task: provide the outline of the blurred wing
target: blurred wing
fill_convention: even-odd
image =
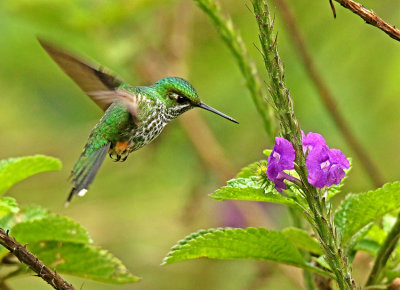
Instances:
[[[96,103],[104,103],[106,102],[110,104],[114,102],[120,102],[124,104],[129,112],[132,116],[133,121],[138,125],[138,105],[137,101],[136,94],[127,92],[127,91],[120,89],[116,89],[112,91],[109,90],[105,91],[93,91],[88,94]]]
[[[113,101],[105,98],[99,98],[93,97],[92,92],[107,91],[113,91],[120,86],[124,82],[120,79],[107,73],[101,68],[97,69],[72,55],[47,42],[42,39],[38,38],[38,40],[41,45],[49,55],[61,68],[100,108],[105,111],[112,102]]]

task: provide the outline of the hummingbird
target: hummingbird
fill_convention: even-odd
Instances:
[[[73,167],[70,176],[72,187],[66,201],[67,206],[75,194],[82,197],[86,194],[107,154],[115,161],[125,161],[130,153],[139,149],[153,141],[168,123],[185,112],[194,108],[202,108],[238,124],[236,120],[218,111],[202,102],[193,86],[187,81],[179,77],[166,77],[149,86],[132,86],[107,71],[102,67],[97,67],[86,62],[66,51],[42,39],[38,38],[39,43],[48,54],[73,81],[104,111],[104,115],[92,130],[81,154]]]

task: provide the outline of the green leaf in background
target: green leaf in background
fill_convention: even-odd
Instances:
[[[8,214],[2,217],[0,217],[0,227],[4,229],[10,229],[16,225],[16,224],[21,223],[28,221],[32,221],[37,219],[41,219],[51,214],[50,211],[39,206],[25,206],[17,213]]]
[[[14,214],[18,212],[19,210],[19,209],[18,205],[15,199],[11,197],[4,197],[0,198],[0,217],[2,217],[8,214]]]
[[[313,238],[305,231],[301,229],[293,227],[289,227],[282,230],[282,234],[290,240],[291,240],[293,244],[297,246],[298,248],[318,255],[322,255],[322,251],[320,245],[317,241],[317,240]]]
[[[41,155],[32,156],[17,158],[11,158],[4,160],[0,160],[0,194],[2,194],[12,186],[16,183],[29,177],[35,174],[46,171],[61,170],[61,163],[58,159]]]
[[[380,244],[375,241],[368,239],[363,239],[353,248],[358,251],[363,251],[371,254],[375,256],[376,256],[379,250],[380,246]]]
[[[281,233],[276,231],[270,231],[263,228],[232,229],[230,228],[220,228],[218,229],[202,230],[187,237],[171,249],[166,258],[164,258],[163,264],[169,264],[180,261],[197,258],[232,259],[252,259],[278,262],[303,268],[316,272],[322,275],[329,275],[329,274],[306,263],[297,249],[292,242]]]
[[[241,169],[241,171],[237,174],[237,178],[249,178],[256,175],[256,172],[259,167],[263,165],[263,166],[267,166],[268,165],[266,160],[262,160],[252,163],[245,167]]]
[[[42,242],[32,243],[28,245],[28,249],[47,265],[58,272],[109,283],[117,283],[119,284],[137,282],[141,279],[135,276],[129,272],[122,262],[107,251],[91,245],[65,242],[52,241],[50,242]]]
[[[17,217],[19,222],[32,221],[37,219],[41,219],[50,215],[52,214],[49,210],[39,206],[33,205],[29,205],[31,206],[26,206],[22,207],[21,211],[18,215],[18,217]]]
[[[222,187],[209,196],[213,198],[213,199],[222,201],[225,200],[236,200],[259,201],[276,203],[298,208],[298,206],[294,200],[284,197],[271,186],[273,188],[267,188],[270,190],[264,190],[261,186],[257,181],[255,177],[249,178],[239,178],[230,180],[227,182],[227,186]]]
[[[349,194],[341,204],[335,215],[334,221],[338,229],[341,234],[343,243],[347,243],[351,238],[354,235],[364,227],[380,218],[384,215],[399,208],[400,206],[400,182],[396,182],[392,183],[386,184],[383,187],[376,190],[357,194]]]
[[[28,243],[42,241],[52,241],[71,242],[87,244],[92,242],[87,231],[80,225],[74,221],[66,217],[52,214],[41,219],[37,219],[23,222],[17,224],[12,228],[10,233],[21,243]]]

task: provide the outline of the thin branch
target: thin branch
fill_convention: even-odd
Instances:
[[[398,216],[396,222],[387,236],[384,242],[381,246],[374,264],[366,284],[366,286],[374,285],[380,282],[380,275],[384,269],[388,260],[395,249],[397,245],[400,238],[400,212]]]
[[[25,264],[35,272],[36,272],[38,277],[40,277],[44,280],[55,289],[67,290],[71,290],[75,289],[73,286],[64,280],[54,271],[50,269],[41,261],[37,257],[27,250],[26,246],[23,246],[19,243],[12,237],[8,235],[8,231],[6,232],[0,227],[0,244],[6,248],[14,255],[23,263]]]
[[[336,12],[335,7],[332,1],[333,0],[329,0],[330,5],[334,18],[336,18]]]
[[[312,80],[327,111],[342,134],[347,143],[359,160],[361,164],[373,183],[375,187],[380,187],[384,182],[381,174],[378,168],[369,155],[355,136],[342,114],[339,110],[334,97],[330,90],[322,78],[307,48],[304,40],[298,28],[298,25],[294,15],[292,13],[286,0],[277,0],[275,1],[287,27],[288,31],[296,46],[307,72]]]
[[[364,6],[358,3],[351,0],[334,0],[339,3],[344,7],[350,10],[354,13],[360,16],[366,23],[376,27],[383,31],[387,34],[392,38],[400,42],[400,31],[395,26],[388,23],[378,16],[374,11],[366,9]]]

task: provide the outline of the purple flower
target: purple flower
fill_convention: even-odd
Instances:
[[[340,150],[336,149],[331,149],[326,145],[319,145],[321,146],[314,147],[309,153],[306,160],[306,166],[308,170],[308,182],[314,186],[319,188],[328,187],[334,184],[339,184],[345,175],[344,169],[349,169],[349,162],[345,156]]]
[[[303,131],[301,131],[303,138],[303,142],[302,140],[303,146],[303,151],[306,152],[311,152],[311,151],[314,147],[321,146],[326,146],[326,143],[322,135],[321,135],[317,133],[309,132],[306,137]]]
[[[335,184],[339,184],[345,175],[345,169],[349,169],[349,162],[344,154],[339,149],[331,149],[327,146],[323,136],[317,133],[310,132],[306,135],[302,131],[303,141],[303,150],[306,154],[306,165],[308,172],[308,182],[312,185],[319,188],[329,187]],[[274,148],[268,159],[267,177],[274,182],[276,190],[280,192],[287,187],[283,180],[288,180],[294,182],[300,182],[297,178],[291,176],[284,172],[284,170],[290,170],[294,169],[295,151],[291,143],[287,140],[281,137],[276,137]]]
[[[287,140],[281,137],[275,137],[275,144],[273,150],[268,158],[268,162],[267,175],[269,179],[275,183],[275,187],[280,193],[284,189],[286,189],[286,184],[282,181],[285,179],[289,179],[287,176],[292,177],[282,171],[294,169],[295,151],[291,143]]]
[[[287,187],[285,183],[283,182],[285,179],[293,182],[297,182],[299,180],[295,177],[291,176],[283,171],[279,173],[278,174],[274,181],[275,185],[275,189],[279,192],[282,192],[283,189],[287,189]]]

